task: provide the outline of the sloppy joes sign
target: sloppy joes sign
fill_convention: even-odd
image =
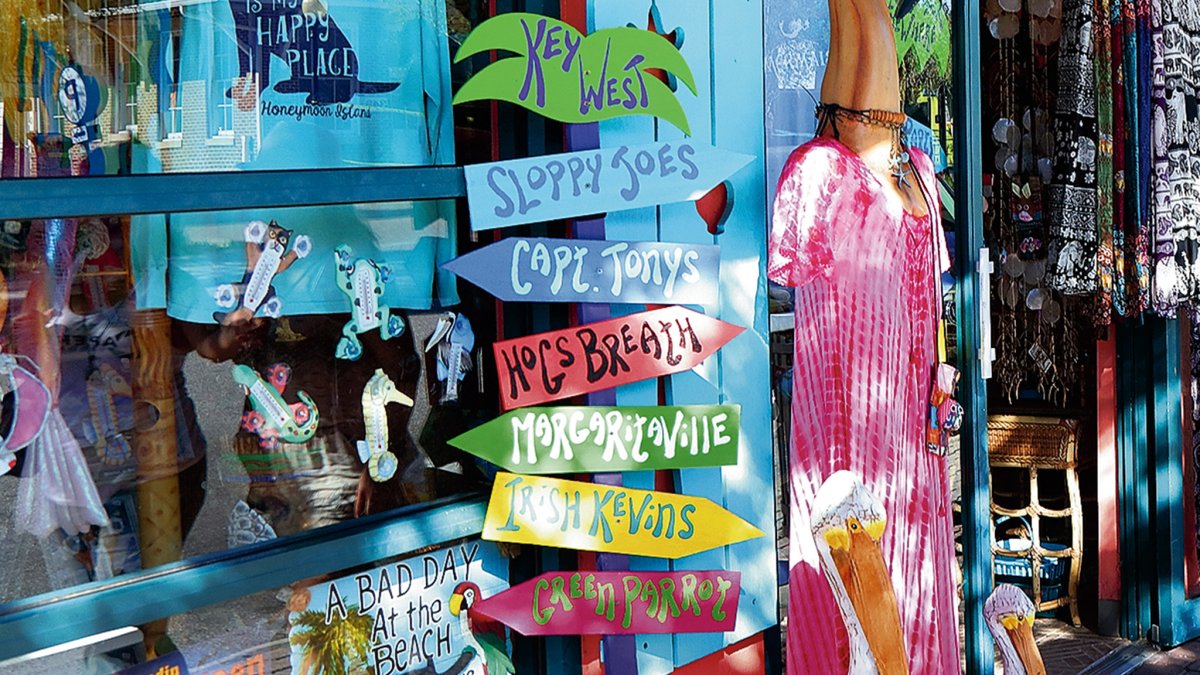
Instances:
[[[575,396],[655,377],[686,371],[698,365],[745,329],[682,307],[668,307],[586,325],[495,343],[493,347],[504,410]]]
[[[661,572],[648,571],[602,572],[559,571],[545,574],[482,601],[475,609],[478,613],[496,620],[525,635],[559,635],[720,632],[734,630],[740,591],[740,572],[713,571]]]
[[[703,143],[685,140],[582,151],[468,166],[464,167],[472,229],[477,231],[699,199],[752,161],[753,156],[716,149]]]

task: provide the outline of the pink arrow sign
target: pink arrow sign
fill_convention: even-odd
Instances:
[[[697,366],[745,329],[679,306],[672,306],[577,327],[494,343],[494,352],[504,410],[567,398],[638,381],[685,371]]]
[[[714,571],[655,572],[649,571],[594,572],[587,571],[560,571],[545,574],[478,602],[470,611],[499,621],[526,636],[561,635],[724,632],[734,630],[740,593],[740,572]]]

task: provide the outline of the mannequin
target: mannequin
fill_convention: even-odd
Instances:
[[[831,53],[822,87],[818,137],[794,151],[783,170],[775,204],[768,271],[772,281],[795,288],[795,359],[790,472],[791,518],[787,673],[945,673],[959,670],[955,601],[953,534],[945,458],[927,449],[925,431],[936,361],[936,330],[941,303],[938,275],[948,267],[932,163],[922,151],[903,147],[899,131],[903,122],[893,26],[884,0],[830,0]],[[887,589],[895,592],[862,593],[863,588]]]

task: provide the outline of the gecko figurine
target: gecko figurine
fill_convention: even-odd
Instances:
[[[293,247],[288,250],[293,231],[284,229],[273,219],[269,224],[258,221],[249,222],[244,231],[246,254],[246,270],[243,278],[238,284],[224,284],[218,287],[214,296],[218,306],[231,311],[214,313],[214,319],[219,323],[228,325],[240,323],[252,318],[261,311],[264,316],[275,318],[281,315],[282,304],[276,294],[273,282],[276,276],[285,271],[298,259],[305,258],[311,250],[311,240],[305,235],[297,236]]]
[[[389,451],[388,424],[386,408],[388,403],[397,403],[410,407],[414,405],[413,400],[397,389],[393,381],[381,369],[377,369],[365,386],[362,395],[362,406],[366,440],[358,441],[357,447],[360,460],[367,464],[371,478],[378,482],[386,481],[394,475],[398,467],[398,462],[395,454]]]
[[[380,302],[384,289],[384,285],[390,277],[390,267],[366,258],[352,259],[352,249],[344,244],[335,248],[336,281],[340,290],[350,299],[352,318],[343,328],[343,336],[336,346],[336,357],[354,361],[361,357],[363,349],[358,335],[379,327],[382,339],[387,340],[403,334],[404,324],[400,317],[392,314],[390,308]]]
[[[314,436],[319,422],[319,414],[314,401],[303,391],[296,392],[300,402],[289,405],[282,396],[290,379],[291,368],[281,362],[268,368],[266,379],[262,378],[251,368],[241,364],[233,366],[233,379],[244,387],[252,408],[242,416],[242,428],[259,436],[260,446],[266,449],[274,449],[280,440],[293,443],[305,442]]]
[[[84,430],[85,436],[94,446],[104,464],[112,466],[125,464],[132,458],[132,451],[121,430],[113,395],[132,397],[132,390],[127,380],[110,365],[105,362],[87,377],[86,388],[90,417],[85,423]]]

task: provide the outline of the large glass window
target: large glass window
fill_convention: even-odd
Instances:
[[[0,602],[138,571],[184,558],[270,539],[477,488],[482,484],[476,464],[445,441],[466,429],[464,418],[484,400],[474,368],[481,349],[463,343],[470,362],[461,383],[448,393],[445,364],[451,321],[458,321],[453,340],[490,326],[485,313],[430,310],[457,300],[452,281],[436,275],[452,239],[437,202],[396,203],[159,216],[73,218],[4,222],[0,253],[7,311],[1,336],[0,387],[4,392],[0,430],[6,449],[0,479],[0,550],[10,567],[26,571],[0,581]]]
[[[245,170],[454,164],[450,40],[470,30],[467,15],[442,0],[383,2],[375,0],[189,0],[182,2],[123,0],[12,0],[0,8],[4,36],[0,74],[0,114],[3,120],[0,173],[3,178]]]
[[[0,211],[0,297],[0,561],[25,573],[0,580],[0,605],[42,593],[126,574],[479,488],[484,484],[476,461],[445,443],[493,408],[478,363],[496,325],[494,303],[467,289],[463,298],[442,265],[460,253],[458,204],[434,200],[222,211],[221,194],[204,175],[175,182],[206,212],[20,219]],[[145,174],[449,165],[492,158],[492,121],[478,106],[450,106],[451,84],[468,76],[472,62],[451,66],[451,52],[483,12],[481,2],[345,0],[16,0],[0,3],[0,180],[12,187],[34,178]],[[250,202],[305,203],[280,190],[266,190]],[[78,182],[80,199],[105,193],[106,181]],[[448,368],[451,341],[463,348],[463,367]],[[80,214],[78,200],[61,205],[64,213]],[[132,202],[148,196],[130,188]],[[462,379],[448,388],[450,370]]]

